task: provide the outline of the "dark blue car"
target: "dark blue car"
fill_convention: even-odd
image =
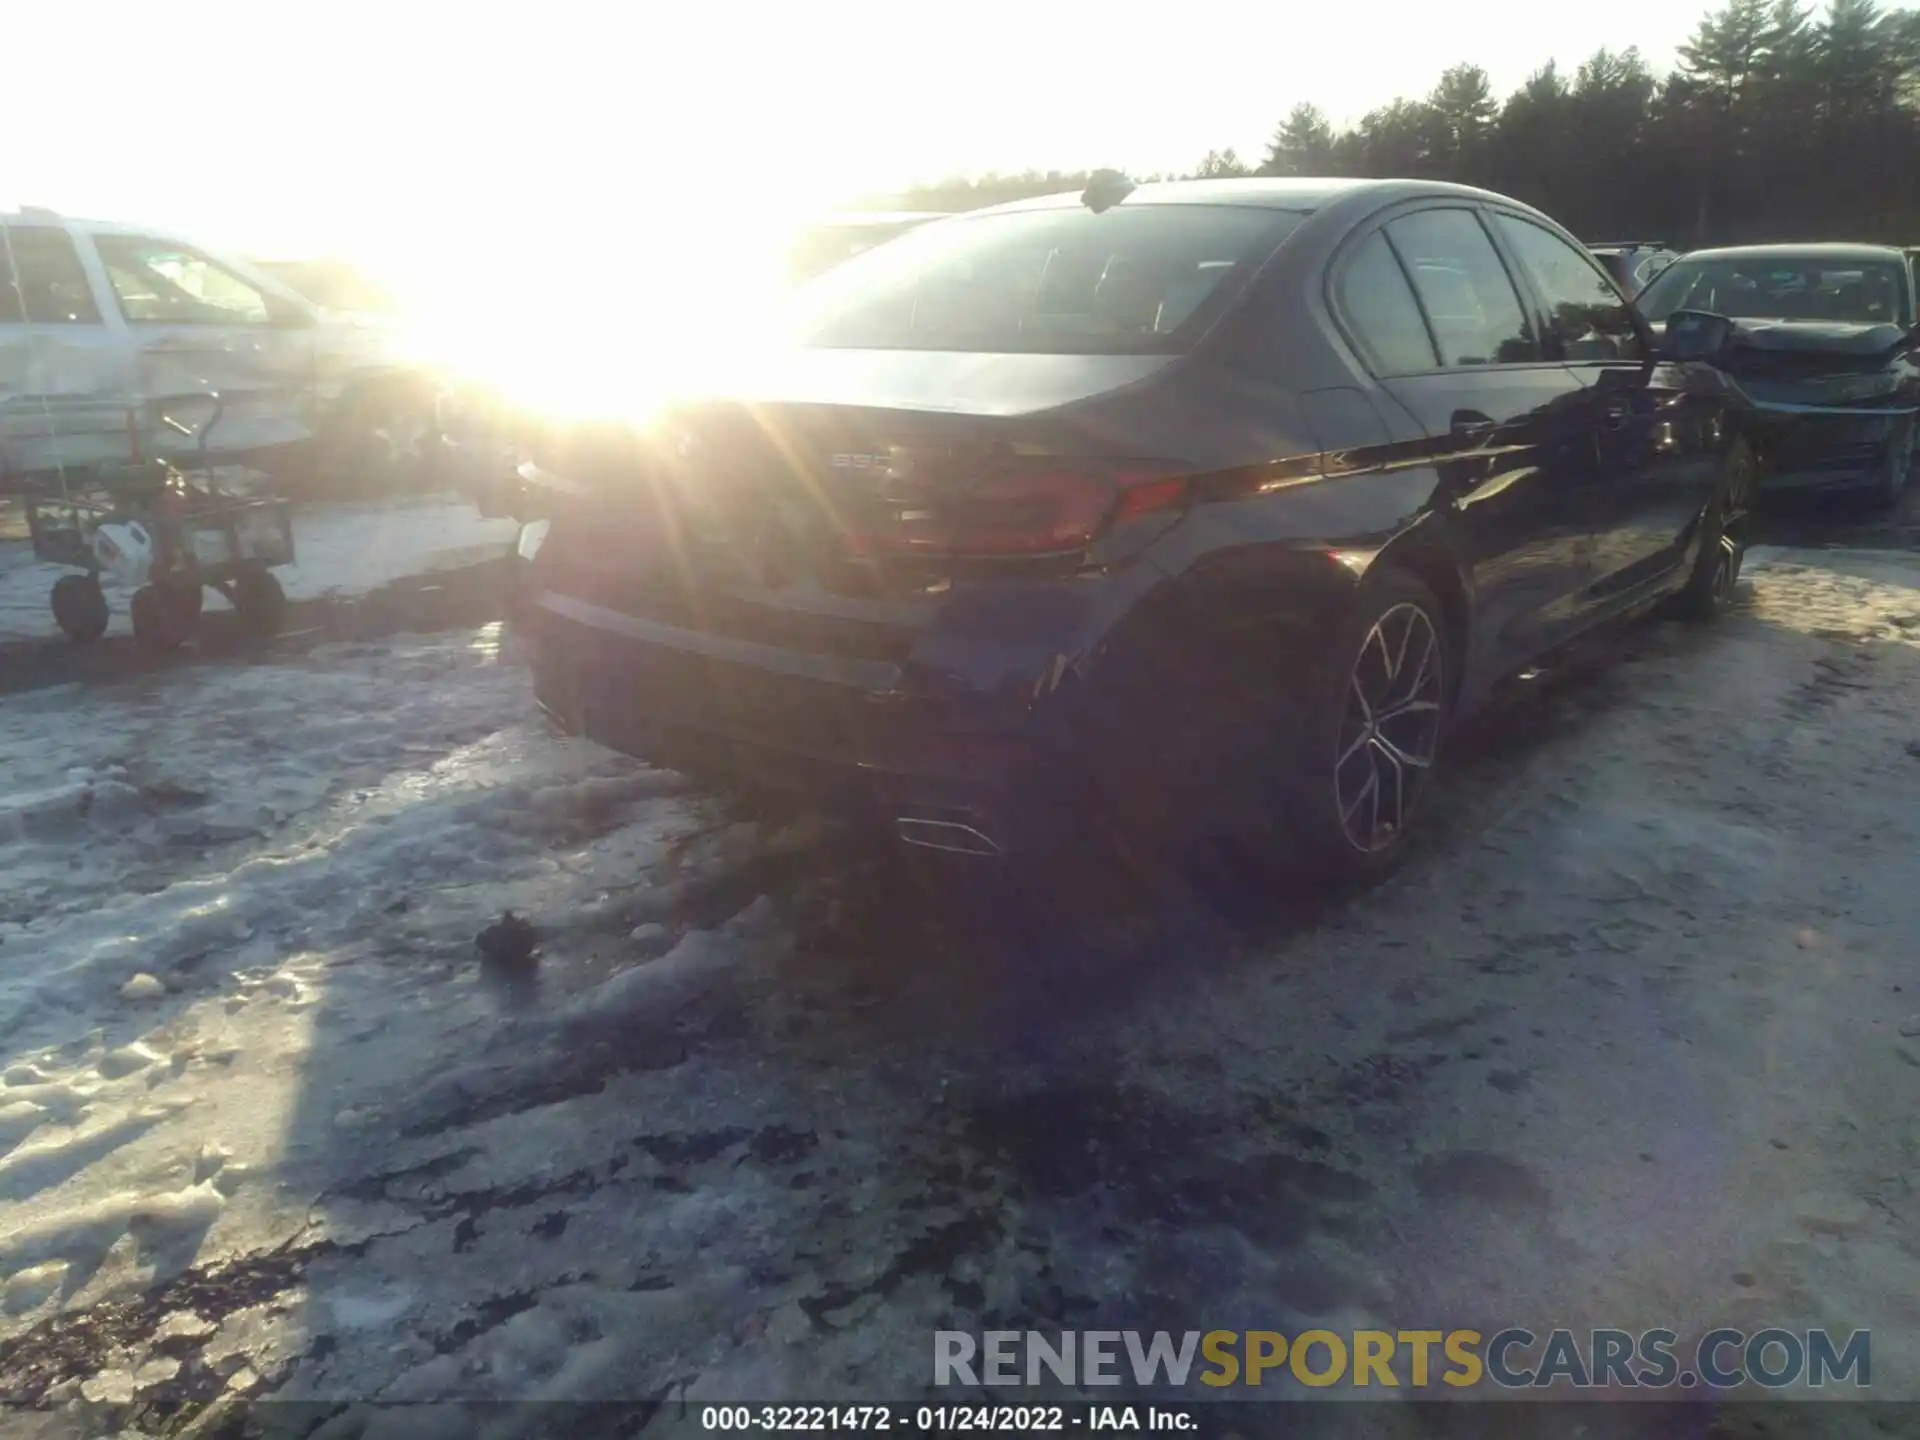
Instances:
[[[548,519],[529,528],[520,622],[540,701],[564,728],[653,761],[725,781],[807,785],[872,806],[902,842],[990,856],[1112,832],[1176,841],[1224,835],[1292,860],[1366,874],[1400,853],[1443,753],[1448,726],[1502,679],[1599,622],[1669,600],[1703,617],[1724,606],[1739,572],[1753,465],[1713,369],[1663,361],[1646,326],[1583,246],[1546,216],[1496,194],[1430,182],[1292,179],[1095,187],[941,221],[846,262],[801,292],[784,341],[652,428],[568,427],[535,439],[524,474],[547,493]]]
[[[1715,361],[1742,391],[1751,415],[1747,428],[1759,459],[1763,489],[1849,491],[1890,507],[1905,492],[1915,459],[1916,415],[1920,413],[1920,376],[1903,345],[1916,320],[1915,284],[1908,254],[1898,248],[1855,244],[1753,246],[1692,252],[1651,281],[1635,304],[1657,330],[1676,309],[1716,312],[1735,321],[1732,341]]]

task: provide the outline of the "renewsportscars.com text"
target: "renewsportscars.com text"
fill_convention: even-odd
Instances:
[[[1293,1382],[1308,1386],[1450,1387],[1693,1388],[1870,1386],[1871,1332],[1717,1329],[1687,1347],[1673,1330],[1556,1329],[1540,1334],[1518,1326],[1486,1335],[1474,1330],[1309,1330],[1290,1335],[1274,1331],[1147,1332],[1131,1331],[935,1333],[934,1384],[943,1386],[1104,1385],[1232,1387]]]

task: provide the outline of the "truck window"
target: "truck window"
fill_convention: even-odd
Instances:
[[[99,324],[100,316],[72,238],[63,229],[41,225],[14,225],[0,228],[0,323],[71,324]]]
[[[177,242],[131,235],[95,234],[94,241],[125,318],[132,324],[219,325],[265,326],[271,322],[271,311],[265,293],[223,266]]]

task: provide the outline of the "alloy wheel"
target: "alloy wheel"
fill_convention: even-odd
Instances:
[[[370,439],[379,442],[377,453],[378,462],[390,468],[398,468],[408,463],[417,464],[424,460],[424,447],[428,432],[427,423],[421,416],[396,411],[369,429]]]
[[[1431,615],[1420,605],[1400,602],[1383,613],[1368,631],[1349,674],[1334,766],[1335,801],[1346,840],[1362,853],[1373,854],[1388,849],[1404,831],[1430,774],[1439,747],[1445,693],[1444,652]]]
[[[1737,538],[1723,533],[1718,541],[1718,557],[1712,585],[1713,598],[1718,606],[1730,603],[1737,587],[1743,556],[1743,547]]]

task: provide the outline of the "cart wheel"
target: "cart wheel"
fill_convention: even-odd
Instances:
[[[197,603],[190,608],[179,588],[148,585],[137,589],[131,600],[130,615],[136,640],[145,647],[158,651],[175,650],[190,638],[197,624]]]
[[[233,581],[231,597],[242,628],[255,638],[267,638],[277,634],[284,624],[287,602],[283,587],[271,572],[262,568],[250,568],[240,572]]]
[[[50,598],[52,612],[59,627],[74,643],[87,644],[99,640],[109,625],[109,608],[98,578],[90,575],[63,575],[52,587]]]
[[[156,582],[154,588],[163,592],[169,605],[174,608],[190,633],[197,626],[204,608],[204,589],[197,581],[178,579]]]

